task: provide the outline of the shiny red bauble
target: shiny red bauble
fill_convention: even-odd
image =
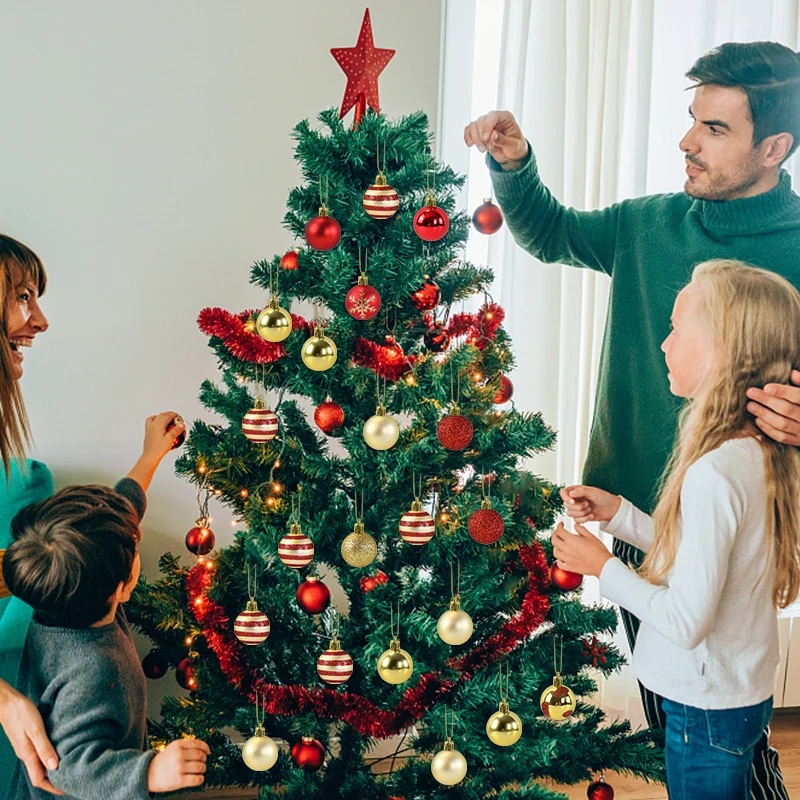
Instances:
[[[493,399],[493,404],[502,404],[508,401],[512,397],[514,388],[511,380],[506,375],[501,375],[501,385]]]
[[[318,216],[309,221],[305,230],[305,234],[308,244],[318,250],[327,251],[338,245],[341,239],[341,228],[338,222],[331,216],[326,215],[324,216]]]
[[[558,566],[557,561],[551,565],[550,572],[550,577],[551,585],[564,591],[572,591],[576,589],[581,585],[583,578],[581,574],[572,572],[565,570]]]
[[[377,578],[374,576],[365,576],[360,579],[360,587],[363,593],[368,593],[376,588],[378,584]]]
[[[491,198],[485,198],[483,204],[478,207],[473,214],[472,219],[473,225],[479,232],[487,235],[496,233],[502,226],[503,222],[503,216],[499,207],[492,203]]]
[[[461,450],[468,446],[471,442],[473,437],[473,427],[469,420],[461,414],[449,414],[440,421],[437,431],[437,436],[441,444],[447,449],[456,451]]]
[[[348,314],[356,320],[365,321],[374,318],[378,313],[381,307],[381,298],[379,292],[373,287],[367,283],[363,283],[359,282],[357,285],[351,288],[347,294],[345,300],[345,308]]]
[[[154,648],[142,661],[142,668],[145,676],[151,679],[160,679],[165,675],[169,668],[169,664],[168,660],[164,654]]]
[[[174,440],[173,444],[171,448],[173,450],[180,446],[184,443],[186,437],[186,433],[185,428]],[[182,422],[182,420],[177,416],[167,427],[167,432],[173,429],[179,421]]]
[[[297,767],[302,768],[307,771],[315,771],[321,768],[324,762],[325,754],[325,749],[321,742],[310,737],[302,737],[300,741],[294,744],[291,749],[291,756],[292,760]]]
[[[296,593],[296,600],[301,609],[305,612],[311,614],[319,614],[324,612],[329,606],[331,599],[331,595],[327,586],[316,576],[310,575],[301,583]]]
[[[179,685],[183,688],[192,691],[197,691],[198,684],[194,659],[186,657],[178,663],[176,670],[176,679]]]
[[[604,778],[600,778],[599,780],[590,784],[587,790],[587,798],[590,800],[614,800],[614,789],[607,783],[606,783]]]
[[[412,294],[411,299],[414,306],[421,311],[430,311],[437,307],[441,301],[441,289],[436,283],[426,276],[424,285]]]
[[[193,554],[199,556],[205,555],[213,550],[215,543],[215,536],[213,532],[209,527],[202,525],[195,525],[187,534],[185,540],[185,544],[188,550]]]
[[[446,351],[450,344],[450,335],[445,331],[441,322],[437,322],[424,334],[423,341],[428,350],[435,353],[441,353]]]
[[[427,205],[416,212],[413,221],[413,227],[418,236],[425,241],[431,242],[440,240],[447,234],[449,227],[449,218],[445,211],[436,205]]]
[[[500,514],[492,508],[481,508],[471,515],[468,525],[468,530],[472,538],[480,544],[487,545],[493,544],[502,537],[504,530],[504,523]]]
[[[299,265],[298,250],[290,250],[280,259],[280,267],[286,270],[293,270],[298,269]]]
[[[333,402],[329,396],[325,401],[316,408],[314,414],[314,420],[318,427],[325,433],[329,435],[341,428],[344,422],[344,413],[340,404]]]

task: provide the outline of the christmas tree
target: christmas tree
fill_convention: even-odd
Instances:
[[[453,199],[465,179],[434,159],[427,117],[421,112],[393,121],[378,113],[377,74],[393,53],[372,48],[368,14],[357,47],[333,53],[346,66],[350,49],[362,53],[341,108],[319,114],[320,129],[303,120],[293,131],[304,183],[290,192],[284,225],[304,246],[253,265],[250,282],[270,293],[265,308],[236,314],[206,308],[198,321],[219,361],[222,386],[206,380],[200,399],[222,422],[194,422],[176,469],[198,487],[200,515],[186,542],[198,560],[188,569],[173,555],[162,556],[160,580],[140,583],[128,616],[156,645],[143,664],[149,677],[160,677],[172,663],[189,695],[164,701],[161,722],[152,725],[153,742],[194,734],[211,745],[207,786],[259,785],[261,798],[554,798],[541,779],[570,783],[594,780],[604,768],[662,780],[662,754],[648,732],[632,733],[627,721],[605,725],[603,712],[584,700],[596,690],[596,677],[619,668],[622,655],[596,638],[616,629],[615,610],[582,605],[575,576],[554,568],[547,533],[561,507],[557,487],[520,467],[522,460],[553,447],[556,436],[541,417],[509,406],[514,359],[501,308],[489,296],[492,271],[461,260],[470,220]],[[211,497],[232,508],[243,524],[232,546],[216,551],[207,516]],[[489,204],[475,213],[475,228],[490,233],[502,223],[498,210]],[[312,320],[285,310],[296,299],[314,308]],[[370,756],[378,740],[397,742],[389,757]],[[357,82],[372,58],[378,63],[372,84]],[[596,782],[589,797],[612,797],[610,785]],[[356,124],[348,128],[341,118],[355,104]],[[454,309],[482,295],[476,312]],[[317,406],[308,414],[301,397]]]

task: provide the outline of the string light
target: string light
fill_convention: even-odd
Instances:
[[[237,384],[241,385],[245,384],[246,380],[245,376],[240,375],[236,375],[236,380]]]
[[[190,647],[192,647],[191,646],[193,642],[193,637],[191,636],[187,636],[185,640],[185,644]]]
[[[408,385],[415,386],[419,384],[413,374],[409,374],[406,378],[406,382]]]
[[[282,490],[282,486],[278,483],[274,483],[273,486],[273,491],[279,494]]]
[[[241,497],[246,499],[249,495],[248,489],[244,488],[239,492]]]
[[[475,372],[473,376],[474,380],[477,382],[481,381],[483,378],[482,374],[479,372]]]
[[[201,474],[205,474],[207,470],[207,468],[204,464],[200,464],[198,467],[198,472]]]
[[[275,503],[275,498],[271,497],[269,497],[268,499],[267,497],[266,503],[271,506],[273,506]]]
[[[281,466],[281,464],[280,459],[276,459],[275,463],[274,461],[274,466],[277,468]]]

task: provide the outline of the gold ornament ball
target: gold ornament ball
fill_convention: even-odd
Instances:
[[[554,684],[545,689],[540,698],[540,706],[544,714],[551,719],[558,721],[562,721],[573,714],[576,708],[576,699],[574,693],[568,687],[564,686],[560,678],[556,678]]]
[[[341,548],[341,553],[344,560],[351,566],[359,568],[367,566],[373,562],[377,554],[377,545],[375,539],[369,534],[365,532],[362,525],[357,525],[355,530],[351,533],[342,541]]]
[[[499,711],[494,713],[487,722],[486,727],[486,732],[489,739],[495,744],[502,746],[509,746],[514,744],[520,739],[522,732],[522,725],[519,716],[509,710],[507,704],[502,703]]]
[[[377,667],[379,675],[385,682],[396,685],[402,684],[410,678],[413,673],[413,661],[410,655],[399,647],[399,643],[392,642],[392,646],[380,656]]]
[[[277,301],[273,300],[259,315],[256,322],[256,329],[260,336],[265,340],[274,343],[282,342],[289,336],[292,330],[292,321],[290,313],[284,309],[277,306]]]
[[[437,629],[439,637],[446,643],[450,645],[460,645],[469,640],[473,632],[473,623],[470,616],[462,610],[451,610],[443,612],[437,623]]]
[[[384,413],[378,413],[368,419],[364,425],[363,432],[364,438],[367,444],[374,449],[379,450],[385,450],[391,448],[397,441],[399,437],[400,429],[398,424],[393,417],[386,415],[384,409],[377,409],[384,412]]]
[[[242,749],[242,757],[244,762],[251,770],[258,771],[265,771],[271,769],[275,764],[278,758],[278,748],[274,741],[269,737],[265,735],[261,735],[261,729],[254,736],[247,740]]]
[[[329,337],[322,335],[321,330],[307,340],[303,346],[301,356],[304,364],[313,371],[324,371],[329,369],[336,363],[337,357],[337,349],[333,340]]]
[[[462,754],[453,748],[452,742],[447,742],[444,750],[438,752],[434,757],[431,763],[431,769],[433,777],[441,784],[449,786],[459,783],[466,775],[468,768],[466,760]],[[447,749],[449,744],[451,749]]]

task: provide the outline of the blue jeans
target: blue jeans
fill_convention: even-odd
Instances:
[[[666,739],[665,746],[668,787],[670,800],[750,800],[754,749],[772,716],[772,698],[753,706],[722,710],[704,710],[663,699],[663,709],[666,715]]]

